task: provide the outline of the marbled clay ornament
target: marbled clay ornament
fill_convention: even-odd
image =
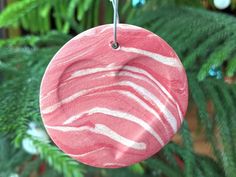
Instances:
[[[120,47],[116,49],[111,48],[111,42],[113,39],[113,25],[103,25],[86,31],[73,38],[62,47],[53,58],[47,68],[41,83],[40,102],[41,113],[43,121],[48,133],[54,142],[60,149],[73,158],[85,164],[97,167],[108,168],[116,168],[128,166],[148,158],[158,152],[172,137],[177,131],[183,121],[183,117],[186,111],[188,102],[188,85],[185,71],[178,57],[172,48],[162,39],[151,32],[139,27],[125,24],[119,24],[117,29],[118,31],[118,40]]]

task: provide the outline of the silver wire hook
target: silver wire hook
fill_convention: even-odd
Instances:
[[[113,9],[114,9],[113,22],[114,26],[113,30],[114,40],[112,43],[112,48],[116,49],[120,46],[119,45],[117,41],[117,23],[119,23],[119,19],[118,8],[118,0],[109,0],[112,1]]]

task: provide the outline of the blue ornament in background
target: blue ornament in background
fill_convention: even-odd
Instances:
[[[222,71],[217,71],[216,79],[217,78],[218,79],[222,79]]]
[[[210,67],[212,68],[208,71],[210,72],[208,72],[211,77],[215,77],[217,75],[217,71],[214,67]]]
[[[208,76],[215,77],[217,78],[215,79],[222,79],[222,71],[214,66],[212,66],[208,73],[210,75]]]
[[[145,4],[146,0],[132,0],[132,5],[133,7],[137,7],[141,6]]]

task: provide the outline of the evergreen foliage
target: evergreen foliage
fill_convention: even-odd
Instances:
[[[225,14],[213,12],[204,9],[193,7],[175,6],[176,1],[159,1],[166,5],[159,7],[156,1],[149,1],[142,9],[130,9],[129,0],[121,10],[123,15],[131,10],[127,22],[149,29],[163,38],[175,49],[183,63],[187,72],[190,92],[190,109],[195,105],[198,110],[198,117],[199,125],[204,131],[215,158],[199,155],[194,151],[191,133],[185,120],[179,133],[182,140],[182,144],[169,143],[157,154],[150,159],[130,167],[122,169],[110,170],[92,168],[75,162],[65,155],[52,144],[47,144],[33,140],[40,153],[40,157],[56,170],[51,173],[51,177],[60,174],[66,177],[99,176],[107,177],[143,176],[154,177],[158,176],[177,177],[236,177],[236,84],[228,84],[222,79],[210,78],[208,73],[212,66],[225,69],[224,74],[228,76],[233,76],[236,70],[236,18]],[[66,0],[56,2],[60,0],[47,1],[23,0],[14,3],[0,14],[0,27],[15,26],[20,26],[29,31],[45,34],[45,36],[33,35],[0,41],[0,123],[0,133],[16,147],[20,148],[22,140],[27,137],[26,132],[29,122],[33,120],[43,127],[39,111],[38,98],[41,79],[47,65],[54,54],[71,36],[67,34],[72,29],[80,31],[98,24],[99,0],[93,1],[71,0],[69,4]],[[51,32],[51,20],[55,21],[57,31]],[[112,9],[110,10],[105,18],[112,19]],[[208,104],[213,105],[213,112],[208,110]],[[27,160],[25,156],[19,157],[22,161]],[[38,19],[31,24],[34,15]],[[0,155],[4,153],[4,148],[0,148]],[[4,164],[0,156],[0,166]],[[47,19],[52,13],[53,19]],[[7,153],[14,158],[15,154]],[[192,1],[198,6],[198,1]],[[73,19],[75,13],[77,19]],[[173,4],[168,6],[165,4]]]
[[[20,0],[22,1],[17,1],[10,5],[1,13],[0,18],[0,27],[10,27],[8,26],[17,27],[21,27],[25,30],[29,31],[32,33],[37,33],[44,34],[48,32],[53,29],[57,29],[59,31],[63,33],[68,33],[71,29],[76,32],[80,32],[85,30],[100,23],[100,9],[105,12],[104,16],[103,23],[108,23],[112,18],[113,10],[110,6],[110,1],[104,1],[101,4],[101,0],[43,0]],[[124,7],[120,9],[122,17],[129,16],[128,11],[131,5],[130,0],[121,6]]]
[[[13,148],[11,146],[5,137],[1,136],[0,143],[0,175],[1,177],[6,176],[10,176],[10,174],[13,174],[16,170],[17,166],[21,164],[23,159],[23,161],[29,160],[29,158],[30,156],[25,153],[21,149],[20,151]]]

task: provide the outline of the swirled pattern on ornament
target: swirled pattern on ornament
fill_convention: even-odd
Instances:
[[[67,154],[73,158],[81,162],[95,167],[112,168],[117,168],[130,165],[148,158],[160,150],[171,138],[177,131],[183,121],[183,117],[186,111],[188,102],[188,85],[185,71],[178,57],[171,47],[162,39],[149,31],[135,26],[123,24],[118,24],[118,40],[120,47],[116,49],[111,48],[111,42],[113,38],[113,25],[105,25],[94,28],[80,34],[72,39],[61,48],[51,61],[47,68],[41,83],[40,100],[40,108],[43,121],[48,133],[57,146]]]

